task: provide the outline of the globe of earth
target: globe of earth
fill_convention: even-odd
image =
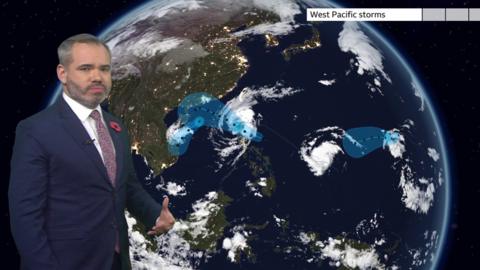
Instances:
[[[250,0],[240,1],[156,0],[147,2],[123,16],[100,35],[112,51],[112,70],[113,88],[107,101],[109,110],[123,119],[131,138],[132,153],[139,180],[150,194],[160,202],[166,193],[170,198],[171,209],[177,220],[172,230],[162,236],[150,237],[145,232],[145,226],[127,211],[132,267],[136,269],[433,269],[441,259],[449,213],[449,184],[448,161],[438,120],[430,101],[416,75],[391,44],[368,24],[357,22],[311,22],[306,20],[307,8],[339,7],[327,1]]]

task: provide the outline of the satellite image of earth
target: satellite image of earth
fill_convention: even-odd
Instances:
[[[130,132],[132,152],[139,179],[150,194],[160,201],[166,193],[170,198],[171,210],[178,222],[166,235],[151,237],[146,235],[144,226],[127,212],[133,269],[434,269],[441,259],[450,208],[448,159],[436,113],[419,79],[403,58],[386,39],[369,24],[357,22],[306,22],[307,7],[338,7],[335,3],[323,1],[251,0],[240,1],[214,0],[152,0],[119,18],[100,35],[112,50],[113,85],[107,108],[122,119]],[[203,111],[217,116],[210,118],[192,112]]]

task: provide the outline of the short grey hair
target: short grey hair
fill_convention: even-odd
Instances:
[[[78,34],[70,37],[63,41],[59,46],[57,50],[58,57],[60,65],[66,66],[71,63],[73,59],[71,54],[72,48],[75,43],[94,44],[103,46],[108,52],[111,57],[111,52],[108,46],[102,41],[95,36],[87,33],[81,33],[83,34]]]

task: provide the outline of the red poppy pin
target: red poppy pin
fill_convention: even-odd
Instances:
[[[121,131],[121,127],[120,126],[117,122],[111,121],[110,122],[110,127],[116,131],[116,132],[120,132]]]

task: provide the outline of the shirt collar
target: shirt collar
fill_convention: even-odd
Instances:
[[[64,99],[66,102],[70,107],[74,113],[75,113],[82,123],[86,121],[94,109],[92,109],[88,108],[76,101],[70,97],[64,92],[62,94]],[[100,115],[102,118],[103,120],[103,116],[102,111],[100,105],[98,105],[95,109],[99,111]]]

